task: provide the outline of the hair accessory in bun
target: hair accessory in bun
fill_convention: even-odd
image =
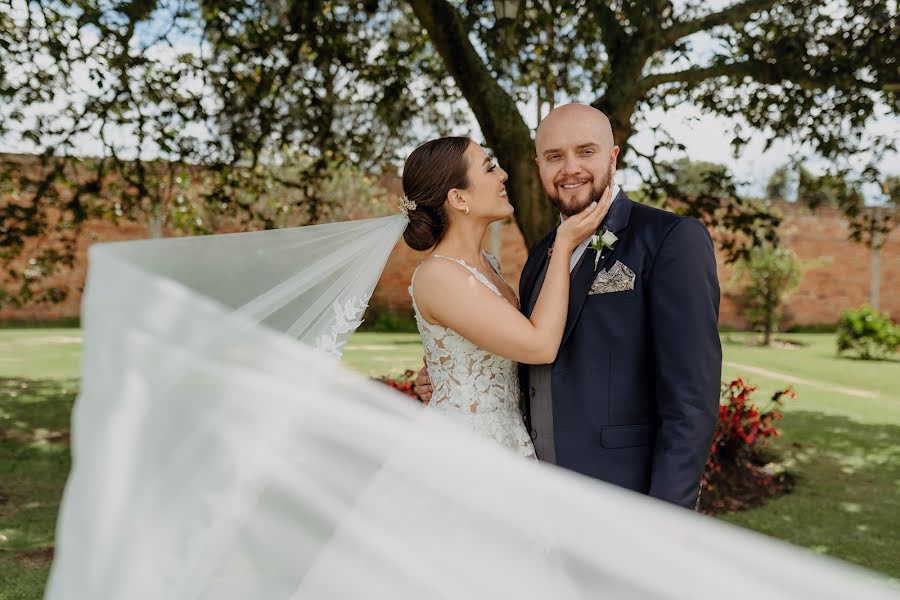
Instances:
[[[409,211],[415,211],[417,206],[415,202],[409,199],[404,195],[397,202],[400,209],[403,214],[408,217]]]

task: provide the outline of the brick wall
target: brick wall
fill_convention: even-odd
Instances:
[[[797,205],[783,204],[778,207],[783,215],[781,234],[785,246],[794,250],[805,264],[805,270],[799,287],[789,300],[783,325],[835,323],[842,308],[857,307],[869,301],[872,259],[870,251],[862,245],[847,240],[848,230],[842,215],[837,210],[821,209],[814,214]],[[106,222],[90,222],[80,239],[75,267],[51,280],[52,284],[69,288],[69,297],[60,304],[35,305],[18,308],[0,308],[0,320],[48,320],[77,316],[86,269],[86,250],[94,242],[143,238],[147,235],[145,226],[130,221],[116,226]],[[407,288],[413,271],[425,254],[411,250],[401,241],[393,251],[371,303],[375,307],[406,313],[412,310]],[[900,321],[900,233],[894,232],[888,239],[881,253],[881,274],[880,307]],[[508,282],[517,290],[518,276],[526,257],[526,248],[518,228],[512,223],[502,227],[502,266]],[[731,270],[723,265],[720,258],[719,276],[723,291],[720,324],[736,327],[747,326],[729,288]]]
[[[869,302],[872,261],[871,252],[863,245],[848,240],[849,230],[841,213],[832,209],[819,209],[813,214],[808,209],[792,204],[778,205],[783,217],[780,232],[784,245],[796,252],[804,267],[802,279],[797,289],[788,300],[782,325],[835,323],[842,309],[860,306]],[[411,304],[406,290],[413,270],[425,255],[411,250],[401,242],[392,254],[373,299],[373,305],[399,311],[411,311]],[[900,233],[894,232],[888,239],[881,253],[880,309],[890,313],[895,320],[900,320]],[[527,254],[523,238],[515,224],[505,224],[502,230],[503,248],[501,261],[505,277],[516,290],[519,276]],[[725,265],[720,255],[718,259],[722,300],[720,310],[720,324],[740,328],[748,326],[735,300],[736,292],[732,269]]]
[[[798,256],[803,266],[803,273],[798,287],[787,301],[782,328],[795,324],[835,323],[842,309],[855,308],[870,302],[872,267],[872,253],[865,245],[848,240],[849,230],[841,213],[835,209],[818,209],[814,214],[805,207],[792,204],[779,204],[778,208],[783,216],[780,232],[783,245],[793,250]],[[894,231],[888,237],[880,255],[880,278],[879,309],[889,313],[895,321],[900,320],[900,232]],[[723,290],[719,323],[741,327],[746,324],[733,300],[733,290],[729,290],[730,269],[722,266],[720,261],[719,275]]]

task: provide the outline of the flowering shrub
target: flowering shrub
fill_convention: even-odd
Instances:
[[[763,409],[758,408],[749,396],[758,388],[746,384],[740,377],[723,385],[718,419],[713,442],[702,480],[703,491],[699,500],[698,510],[709,513],[746,508],[786,488],[790,483],[787,474],[767,463],[762,452],[769,438],[781,435],[773,423],[782,417],[781,409],[786,398],[794,398],[796,393],[790,388],[776,392],[767,406]]]
[[[416,371],[412,370],[406,370],[402,376],[398,378],[392,378],[385,376],[377,378],[375,379],[415,399],[419,399],[413,388],[413,384],[416,376]]]

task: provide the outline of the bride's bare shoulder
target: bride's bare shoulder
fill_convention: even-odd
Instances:
[[[415,279],[416,288],[427,288],[431,290],[446,290],[455,288],[459,283],[472,276],[470,272],[462,266],[454,261],[434,256],[430,256],[421,263],[416,272]]]

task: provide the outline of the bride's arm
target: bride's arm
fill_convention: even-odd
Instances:
[[[579,243],[596,231],[609,206],[608,189],[600,203],[566,220],[559,228],[543,286],[530,319],[521,314],[515,307],[481,283],[469,271],[450,261],[434,260],[428,262],[418,271],[415,288],[416,302],[425,319],[452,329],[482,349],[522,363],[547,364],[555,360],[564,330],[567,314],[570,275],[569,266],[571,255]]]

